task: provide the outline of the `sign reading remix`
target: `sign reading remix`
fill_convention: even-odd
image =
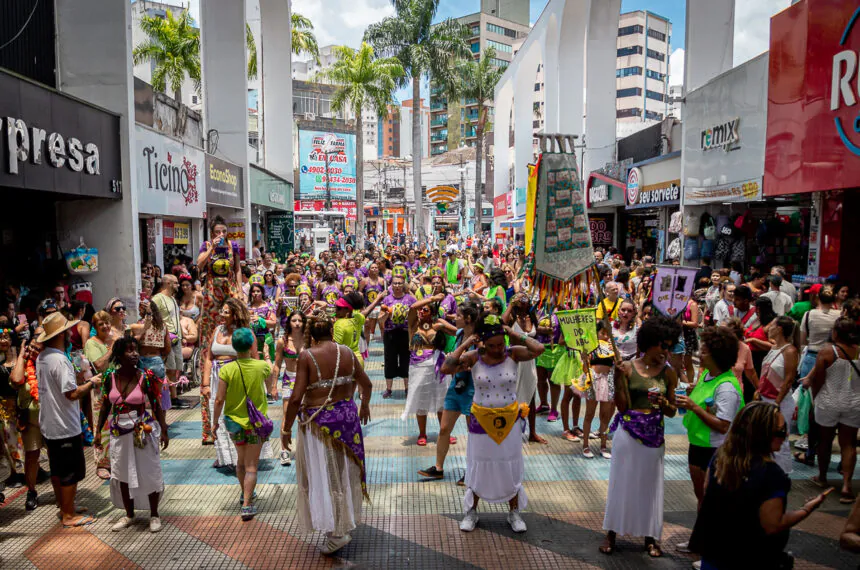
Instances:
[[[356,200],[355,134],[349,134],[301,130],[299,134],[299,198],[303,200],[318,200],[325,199],[329,190],[333,200]]]
[[[731,146],[740,141],[739,128],[740,118],[735,118],[731,120],[713,127],[707,128],[701,131],[701,150],[707,150],[717,148],[723,148],[727,150]]]

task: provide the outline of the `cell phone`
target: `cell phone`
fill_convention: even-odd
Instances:
[[[28,324],[26,314],[21,314],[17,315],[18,323],[21,324]]]

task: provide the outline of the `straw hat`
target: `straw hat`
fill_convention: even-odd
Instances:
[[[68,321],[60,311],[47,316],[42,322],[43,333],[37,337],[36,342],[43,343],[51,339],[78,324],[81,320]]]

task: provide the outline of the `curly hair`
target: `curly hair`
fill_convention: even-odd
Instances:
[[[249,310],[246,305],[235,298],[231,297],[224,301],[223,305],[229,308],[232,315],[234,329],[241,328],[249,328],[249,324],[251,319]]]
[[[125,334],[114,342],[111,348],[109,361],[114,369],[115,369],[131,345],[139,349],[140,342],[137,338],[130,334]]]
[[[707,327],[702,331],[700,339],[702,346],[706,346],[709,354],[714,362],[721,372],[729,371],[738,359],[739,341],[734,330],[728,327],[720,327]]]
[[[312,346],[312,341],[319,342],[325,340],[331,340],[333,335],[333,326],[334,322],[324,310],[317,309],[307,319],[305,327],[305,345],[308,347]]]
[[[500,286],[498,287],[506,288],[508,284],[507,282],[507,278],[503,270],[495,266],[490,272],[489,277],[490,284],[493,286]]]
[[[723,326],[725,327],[735,334],[735,335],[741,342],[744,338],[744,329],[743,324],[740,318],[736,317],[731,317],[724,322]]]
[[[637,334],[637,348],[640,353],[668,341],[676,343],[682,331],[682,327],[678,321],[661,315],[655,315],[644,321],[640,327]]]
[[[778,430],[780,412],[779,407],[772,403],[756,401],[747,404],[740,410],[732,423],[725,441],[717,450],[714,461],[715,475],[718,482],[729,491],[736,491],[747,478],[753,465],[764,462],[772,462],[772,442]]]

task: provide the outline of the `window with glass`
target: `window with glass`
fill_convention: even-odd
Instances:
[[[487,40],[487,46],[492,47],[498,51],[502,52],[511,53],[512,51],[512,46],[510,45],[499,42],[492,40]]]
[[[616,94],[617,98],[621,98],[635,96],[641,96],[642,92],[642,88],[636,87],[634,88],[618,89]]]
[[[663,62],[665,61],[665,54],[658,52],[654,50],[648,49],[647,52],[647,57]]]
[[[657,101],[663,102],[664,100],[664,95],[661,93],[649,90],[646,90],[646,97]]]
[[[665,42],[666,40],[666,34],[658,31],[654,29],[649,29],[647,35],[652,38]]]
[[[623,68],[616,70],[616,77],[624,77],[641,75],[643,68],[638,66],[631,67]]]
[[[627,109],[617,109],[616,113],[616,117],[618,118],[637,117],[641,116],[642,110],[639,108],[629,108]]]
[[[660,81],[662,81],[666,78],[665,74],[660,73],[652,70],[646,70],[646,77]]]
[[[480,42],[476,42],[471,44],[471,53],[476,54],[480,52]]]
[[[620,57],[633,55],[642,53],[642,46],[634,45],[635,46],[630,46],[617,49],[617,56]]]
[[[635,25],[619,28],[618,32],[618,36],[623,36],[643,33],[644,29],[643,25]]]
[[[646,119],[660,121],[664,118],[663,114],[658,112],[648,111],[646,109],[645,115]]]
[[[509,64],[510,62],[496,58],[490,58],[490,64],[496,67],[502,68],[506,68]]]

